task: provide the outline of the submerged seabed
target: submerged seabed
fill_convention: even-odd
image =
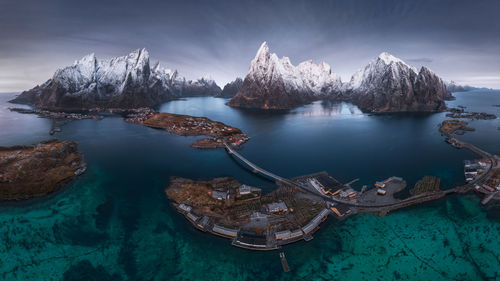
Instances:
[[[330,219],[311,242],[301,242],[285,248],[292,272],[283,274],[277,252],[253,252],[231,247],[228,241],[198,232],[172,211],[161,197],[155,203],[138,199],[135,206],[125,206],[110,197],[103,196],[97,191],[110,180],[101,171],[93,170],[77,185],[50,199],[27,208],[4,208],[0,217],[2,228],[0,250],[0,276],[2,280],[94,280],[287,280],[333,279],[338,280],[493,280],[500,278],[500,223],[497,210],[484,211],[474,196],[454,196],[447,199],[393,213],[385,217],[370,215],[360,215],[339,223]]]
[[[164,196],[163,190],[170,175],[195,176],[208,179],[215,175],[236,175],[240,181],[266,185],[264,181],[244,171],[222,152],[192,150],[188,146],[194,138],[183,138],[125,123],[118,119],[106,119],[101,121],[85,120],[66,125],[59,137],[63,139],[77,139],[89,163],[89,171],[62,191],[43,199],[20,203],[0,205],[0,280],[325,280],[500,280],[500,206],[484,208],[479,205],[479,199],[472,195],[452,197],[391,213],[387,216],[359,215],[342,222],[335,222],[331,217],[310,242],[300,242],[284,248],[292,272],[283,273],[277,252],[254,252],[232,247],[228,240],[201,233],[190,226],[185,219],[175,212]],[[498,120],[488,121],[474,121],[478,131],[464,136],[474,143],[481,138],[486,149],[499,149],[500,131],[491,129],[492,124],[498,125]],[[274,124],[269,116],[270,120],[259,124],[262,131],[250,132],[254,137],[242,153],[260,163],[258,154],[249,155],[266,133],[267,127]],[[36,123],[36,139],[44,138],[48,121],[26,116]],[[461,155],[453,163],[471,154],[452,149],[449,155]],[[298,131],[303,129],[298,118],[287,122]],[[480,127],[487,131],[492,140],[478,137]],[[12,135],[9,141],[18,142],[26,132],[22,131],[17,135]],[[451,174],[450,182],[455,182],[459,168]],[[9,137],[16,132],[15,128],[10,128]],[[25,118],[21,116],[7,114],[7,117]],[[351,163],[339,163],[339,167]],[[418,168],[425,165],[416,163]],[[436,128],[434,122],[429,127]]]

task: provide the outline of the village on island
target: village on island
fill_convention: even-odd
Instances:
[[[439,177],[425,176],[409,189],[409,195],[403,196],[398,195],[406,188],[407,184],[403,178],[395,176],[376,182],[371,186],[364,185],[359,191],[351,186],[360,179],[343,184],[325,172],[308,175],[290,179],[283,178],[257,166],[234,150],[239,144],[224,144],[228,153],[244,163],[254,172],[274,180],[278,188],[268,194],[263,194],[261,189],[243,184],[231,178],[217,178],[210,181],[197,181],[181,178],[173,178],[165,192],[175,207],[193,226],[202,231],[230,239],[233,246],[254,250],[275,250],[284,245],[302,240],[309,241],[328,216],[334,216],[338,221],[359,213],[374,213],[382,216],[394,210],[441,198],[449,194],[456,193],[464,194],[473,191],[482,196],[481,204],[486,204],[492,199],[500,200],[500,157],[488,153],[472,145],[453,138],[461,144],[457,148],[466,148],[481,156],[481,159],[464,161],[464,174],[467,184],[448,189],[441,190]],[[442,133],[449,138],[450,134]]]

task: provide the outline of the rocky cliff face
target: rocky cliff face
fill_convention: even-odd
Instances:
[[[50,110],[81,110],[93,108],[135,108],[156,105],[174,98],[191,95],[202,95],[220,92],[220,88],[211,80],[202,79],[195,81],[188,81],[176,72],[162,67],[158,63],[150,68],[149,53],[144,49],[139,49],[125,56],[104,60],[98,60],[93,53],[86,56],[72,65],[56,71],[52,78],[43,84],[24,92],[11,102],[30,104],[38,108]]]
[[[222,90],[222,91],[217,97],[227,98],[231,98],[235,96],[237,94],[241,87],[243,83],[243,81],[242,79],[238,77],[233,81],[226,84]]]
[[[283,109],[296,107],[320,99],[325,99],[349,101],[357,105],[365,111],[376,112],[409,112],[424,111],[433,112],[445,109],[445,100],[453,98],[443,82],[436,74],[424,67],[419,70],[406,64],[401,60],[387,53],[383,53],[365,67],[354,74],[350,82],[343,84],[338,76],[331,72],[330,66],[325,63],[315,64],[311,61],[303,62],[296,67],[291,64],[289,59],[285,57],[279,59],[275,54],[271,54],[266,43],[264,42],[251,63],[249,71],[240,90],[231,100],[228,105],[239,107],[271,109]]]
[[[435,74],[426,67],[422,67],[420,71],[408,65],[401,60],[387,53],[382,53],[374,60],[369,63],[365,68],[360,70],[353,75],[349,84],[345,85],[344,89],[346,93],[345,97],[359,107],[366,111],[375,112],[417,112],[421,111],[432,112],[440,111],[446,108],[444,101],[451,96],[442,80]]]
[[[291,63],[288,57],[279,58],[276,54],[270,54],[267,43],[265,41],[259,49],[255,57],[251,62],[250,69],[244,80],[239,92],[232,98],[228,105],[237,107],[271,109],[286,109],[296,107],[314,100],[326,97],[331,93],[340,90],[341,86],[341,81],[339,76],[332,72],[329,65],[325,63],[316,64],[311,61],[304,62],[295,67]]]

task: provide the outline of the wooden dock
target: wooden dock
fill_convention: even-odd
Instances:
[[[290,268],[286,259],[284,252],[280,252],[280,258],[282,265],[284,273],[285,272],[289,272],[290,270]]]

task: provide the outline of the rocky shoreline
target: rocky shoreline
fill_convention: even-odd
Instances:
[[[77,145],[75,142],[52,140],[32,145],[4,147],[0,147],[0,200],[20,200],[43,196],[53,192],[60,188],[63,184],[82,174],[86,169],[86,165],[83,159],[83,155],[77,150]]]
[[[449,113],[446,114],[446,117],[453,118],[461,118],[475,120],[489,120],[498,118],[495,114],[491,114],[483,112],[467,112],[465,111],[465,107],[460,107],[456,108],[451,108],[449,109]]]
[[[59,119],[80,120],[87,119],[101,120],[103,118],[99,115],[95,114],[90,114],[71,112],[53,111],[36,109],[14,108],[9,108],[9,110],[23,114],[35,114],[39,116],[44,118]]]
[[[444,135],[448,136],[454,133],[459,134],[457,135],[462,135],[467,131],[474,131],[475,129],[471,127],[468,126],[468,122],[460,120],[444,120],[439,127],[439,131]]]

